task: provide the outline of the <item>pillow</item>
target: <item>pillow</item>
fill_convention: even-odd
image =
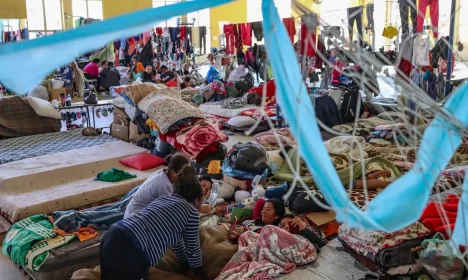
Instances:
[[[143,171],[154,168],[163,164],[166,162],[163,158],[146,153],[142,153],[120,160],[119,162],[124,165],[138,170]]]
[[[266,202],[264,198],[259,198],[256,202],[253,209],[253,215],[252,217],[254,220],[261,219],[261,213],[263,209],[265,202]]]
[[[26,97],[25,99],[36,113],[39,116],[51,118],[56,119],[61,119],[61,115],[53,105],[47,101],[38,98],[32,97]]]
[[[237,127],[248,127],[253,125],[257,122],[256,121],[254,118],[247,116],[237,116],[229,119],[227,123],[232,126]]]
[[[235,191],[233,186],[232,186],[226,182],[222,181],[220,187],[218,195],[219,198],[228,199],[232,199],[234,195]]]

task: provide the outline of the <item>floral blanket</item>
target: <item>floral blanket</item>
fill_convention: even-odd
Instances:
[[[260,234],[248,231],[242,234],[239,238],[239,247],[238,252],[234,255],[218,277],[219,280],[248,279],[272,279],[282,274],[287,274],[293,272],[297,265],[305,265],[317,260],[317,253],[315,248],[309,241],[302,237],[297,235],[293,235],[275,226],[265,226],[262,230]]]

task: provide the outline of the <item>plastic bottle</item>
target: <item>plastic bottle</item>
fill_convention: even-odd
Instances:
[[[261,176],[257,175],[258,176],[255,176],[252,182],[252,190],[251,194],[255,201],[259,199],[257,198],[264,196],[265,191],[262,185],[259,185],[260,179],[261,181]]]
[[[216,203],[218,196],[220,187],[219,183],[214,182],[212,188],[211,193],[209,199],[209,203],[211,207],[213,207],[217,204]]]

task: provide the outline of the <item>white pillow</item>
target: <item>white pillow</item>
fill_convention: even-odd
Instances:
[[[223,181],[222,180],[220,187],[218,197],[220,198],[227,199],[231,199],[234,195],[235,191],[234,187],[227,183]]]
[[[256,121],[254,118],[247,116],[235,116],[237,117],[233,117],[228,120],[228,125],[230,125],[236,127],[248,127],[253,125],[257,122]]]
[[[38,98],[32,97],[26,97],[25,99],[30,105],[36,113],[39,116],[51,118],[56,119],[61,119],[61,115],[53,105],[47,101]]]

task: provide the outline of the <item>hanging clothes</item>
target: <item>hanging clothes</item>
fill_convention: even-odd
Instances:
[[[382,36],[387,38],[390,39],[391,39],[398,35],[398,29],[393,26],[386,26],[383,31]]]
[[[242,38],[242,33],[241,24],[235,24],[234,27],[234,35],[235,45],[236,51],[242,50],[243,49]]]
[[[301,17],[301,54],[311,57],[315,56],[316,30],[319,25],[318,16],[314,13]]]
[[[347,9],[348,15],[348,20],[349,38],[350,42],[353,42],[353,30],[354,24],[356,21],[356,25],[359,35],[358,41],[362,41],[363,35],[362,18],[363,12],[363,8],[361,7],[353,7]]]
[[[143,44],[145,44],[146,46],[147,42],[151,39],[151,34],[150,32],[146,32],[144,33],[143,34]]]
[[[296,30],[294,18],[290,17],[291,18],[283,18],[283,23],[290,37],[292,43],[294,44],[294,38],[296,34]]]
[[[414,40],[411,38],[405,38],[400,45],[400,53],[401,57],[408,61],[412,61],[413,53],[413,46]]]
[[[259,22],[254,22],[251,24],[252,26],[253,33],[258,42],[259,41],[263,40],[263,25],[261,21],[257,21]]]
[[[192,46],[195,48],[200,48],[200,27],[193,27],[192,30],[191,38],[192,40]]]
[[[366,8],[366,12],[368,23],[368,27],[372,30],[374,30],[375,27],[374,22],[374,4],[372,3],[368,4],[367,4]]]
[[[322,36],[320,34],[318,37],[317,46],[317,50],[316,59],[315,68],[321,69],[323,66],[323,62],[321,55],[325,57],[325,50],[326,50],[324,41]],[[320,55],[318,54],[322,54]]]
[[[447,37],[441,37],[437,42],[432,50],[431,49],[432,55],[432,68],[437,68],[439,63],[439,58],[442,58],[442,60],[446,60],[448,59],[449,47],[450,45],[449,40],[449,36],[445,36]]]
[[[433,33],[435,38],[439,37],[438,36],[439,11],[439,0],[419,0],[418,10],[417,23],[417,27],[416,31],[418,32],[422,32],[424,27],[424,22],[426,11],[428,6],[430,6],[430,16],[433,29]]]
[[[252,45],[252,24],[250,23],[243,23],[245,24],[240,24],[241,28],[241,33],[242,41],[243,45],[250,46]]]
[[[417,9],[416,11],[417,4],[416,6],[416,1],[412,0],[399,0],[399,8],[402,27],[402,35],[405,35],[409,33],[409,18],[411,21],[413,26],[412,27],[413,34],[416,33]]]
[[[226,54],[230,55],[235,53],[234,48],[235,43],[234,30],[234,25],[230,24],[225,24],[223,30],[226,37]]]
[[[206,42],[207,30],[206,26],[201,26],[199,31],[200,37],[200,54],[206,54]],[[203,53],[201,50],[203,45]]]
[[[143,65],[145,67],[149,65],[153,65],[153,61],[154,55],[153,49],[151,41],[147,42],[149,43],[146,43],[140,54],[140,61]]]
[[[423,38],[422,38],[418,36],[414,39],[413,46],[413,54],[412,65],[417,66],[427,66],[431,65],[429,61],[429,37]]]

